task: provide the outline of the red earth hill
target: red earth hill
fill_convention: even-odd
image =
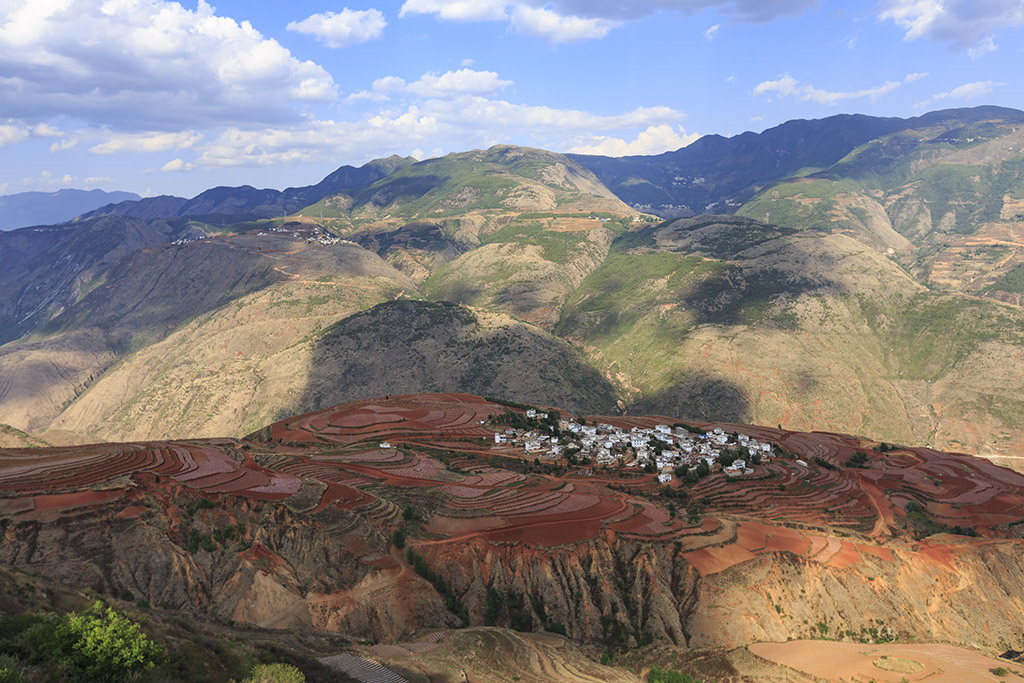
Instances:
[[[464,394],[420,394],[359,401],[283,420],[245,439],[217,439],[36,449],[0,449],[0,562],[64,582],[174,610],[196,610],[220,619],[272,628],[329,630],[382,640],[400,639],[422,630],[491,622],[526,629],[559,629],[581,642],[621,649],[652,640],[693,647],[735,647],[753,642],[823,635],[851,639],[909,637],[999,648],[1017,647],[1024,627],[1024,476],[974,457],[919,448],[894,448],[843,434],[801,433],[745,425],[707,424],[773,444],[776,455],[739,478],[715,472],[694,484],[660,486],[652,473],[539,463],[517,448],[494,448],[495,416],[522,410]],[[626,429],[673,421],[658,417],[599,418]],[[846,464],[858,450],[868,458],[861,469]]]

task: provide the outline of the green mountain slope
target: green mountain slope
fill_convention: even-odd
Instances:
[[[731,213],[762,189],[790,177],[799,177],[831,167],[857,148],[874,140],[902,131],[943,127],[950,130],[997,118],[1019,124],[1024,122],[1024,112],[1000,107],[984,106],[974,108],[937,111],[909,119],[885,118],[843,114],[818,120],[793,120],[759,133],[747,132],[728,138],[709,134],[682,149],[653,156],[608,157],[583,155],[569,155],[592,172],[621,198],[635,208],[668,217],[708,213]]]
[[[602,184],[592,173],[563,155],[537,149],[509,146],[496,146],[488,149],[451,154],[407,166],[368,186],[353,192],[333,195],[301,211],[300,215],[322,219],[326,224],[346,232],[354,232],[374,223],[403,224],[415,219],[436,221],[444,226],[447,233],[474,244],[481,235],[500,228],[502,218],[526,211],[610,211],[622,215],[636,214]]]
[[[997,296],[1017,293],[1004,276],[1024,261],[1024,124],[1017,116],[994,114],[986,119],[967,123],[943,120],[929,126],[900,131],[865,143],[826,169],[798,178],[784,180],[766,188],[739,209],[738,214],[795,227],[843,232],[892,255],[921,281],[936,289]]]
[[[1019,447],[1022,439],[1015,425],[1021,405],[1005,370],[1021,366],[1015,356],[1024,340],[1024,315],[1017,309],[971,297],[931,293],[879,253],[848,236],[780,228],[738,217],[693,217],[628,233],[617,239],[608,257],[568,299],[556,332],[579,343],[631,393],[632,410],[783,425],[787,427],[865,433],[887,440],[935,443],[979,451],[1003,451]]]

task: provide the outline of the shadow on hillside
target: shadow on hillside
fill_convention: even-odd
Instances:
[[[716,377],[708,373],[702,372],[686,376],[660,392],[645,397],[634,404],[629,410],[629,414],[660,414],[688,419],[745,423],[752,419],[752,406],[748,398],[737,385],[724,378]]]
[[[431,222],[415,221],[394,230],[386,231],[372,231],[357,233],[347,238],[385,258],[390,250],[395,249],[425,251],[441,254],[443,263],[453,259],[470,249],[470,245],[465,244],[444,233],[440,225]]]
[[[368,202],[380,208],[396,202],[405,203],[419,199],[442,184],[447,179],[439,175],[423,175],[398,178],[386,179],[376,186],[372,186],[360,190],[357,194],[359,199],[356,203]]]
[[[782,312],[786,305],[804,295],[847,295],[857,290],[837,267],[845,254],[836,255],[833,247],[823,247],[812,237],[765,243],[751,260],[735,262],[717,274],[698,283],[680,302],[694,314],[696,324],[734,325],[768,324],[777,327],[795,328],[795,322]]]
[[[536,328],[517,322],[496,326],[482,324],[471,310],[454,303],[399,300],[382,304],[335,323],[316,343],[311,371],[299,408],[304,412],[364,398],[423,392],[463,392],[527,403],[556,406],[566,410],[605,413],[613,411],[617,397],[610,382],[587,364],[581,354],[567,343]]]

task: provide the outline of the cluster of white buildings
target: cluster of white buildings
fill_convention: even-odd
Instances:
[[[203,234],[197,234],[186,237],[180,238],[170,243],[173,245],[183,245],[202,240],[207,239],[207,235]]]
[[[716,467],[723,450],[728,449],[741,455],[722,471],[729,475],[737,475],[749,471],[747,462],[758,458],[767,459],[772,453],[771,444],[760,442],[744,434],[731,435],[718,427],[708,433],[694,434],[682,427],[673,428],[663,424],[656,425],[653,429],[634,427],[628,430],[606,423],[584,424],[569,419],[558,421],[559,436],[547,435],[537,430],[524,431],[510,428],[494,433],[495,444],[510,447],[521,447],[528,454],[547,459],[561,458],[566,452],[575,452],[599,466],[616,466],[634,468],[654,463],[660,481],[666,483],[673,480],[676,468],[681,466],[696,467],[702,459],[712,470]],[[545,419],[547,415],[530,409],[526,416]]]

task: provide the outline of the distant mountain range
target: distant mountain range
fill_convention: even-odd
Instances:
[[[190,199],[165,195],[143,199],[136,198],[102,206],[83,214],[82,219],[111,215],[118,215],[144,219],[193,217],[202,218],[210,222],[237,222],[241,220],[283,216],[315,203],[326,197],[342,191],[364,187],[407,165],[414,163],[416,159],[394,156],[384,159],[374,160],[360,167],[342,166],[315,185],[291,188],[281,191],[270,189],[257,189],[250,186],[211,188]]]
[[[69,433],[118,440],[243,434],[276,419],[362,396],[421,391],[468,391],[592,412],[638,411],[867,434],[878,439],[1007,456],[1024,449],[1024,332],[1024,112],[993,107],[935,112],[907,120],[844,115],[725,138],[710,135],[675,153],[619,159],[573,156],[507,145],[421,161],[396,157],[340,169],[316,185],[282,191],[216,187],[192,199],[150,198],[107,205],[68,224],[0,233],[0,384],[0,414],[15,428],[64,444]],[[652,214],[709,212],[665,221]]]
[[[139,200],[139,195],[127,192],[106,192],[98,189],[89,191],[73,189],[62,189],[54,192],[29,192],[0,196],[0,230],[9,230],[29,226],[54,224],[68,221],[80,215],[110,203]]]
[[[802,176],[824,171],[862,145],[902,131],[928,131],[938,127],[947,132],[984,121],[999,120],[1009,124],[1024,124],[1024,112],[996,106],[983,106],[975,108],[943,110],[908,119],[871,117],[862,115],[839,115],[817,120],[793,120],[759,133],[748,132],[728,138],[717,135],[708,135],[677,151],[651,156],[608,157],[584,155],[567,155],[589,169],[621,199],[632,206],[664,217],[687,216],[705,213],[732,213],[760,191],[790,176]]]

